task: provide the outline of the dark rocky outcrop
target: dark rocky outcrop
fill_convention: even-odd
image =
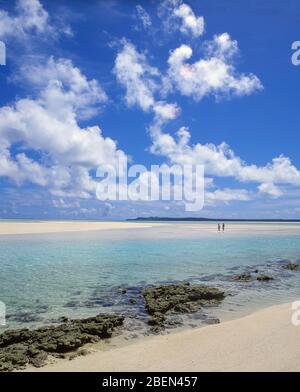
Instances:
[[[247,282],[248,282],[252,281],[252,277],[251,274],[239,274],[232,277],[232,279],[236,281]],[[266,275],[263,274],[256,277],[257,280],[260,281],[269,281],[274,280],[274,278],[270,276]],[[255,273],[258,273],[258,270],[255,270]]]
[[[44,365],[48,355],[49,354],[57,355],[75,351],[86,343],[98,342],[98,340],[111,337],[114,331],[122,326],[124,318],[117,315],[99,315],[91,318],[84,319],[70,320],[58,326],[43,327],[33,330],[26,329],[7,331],[0,335],[0,371],[8,371],[23,368],[28,364],[38,367]]]
[[[250,282],[252,279],[251,275],[249,274],[240,274],[233,276],[233,278],[232,279],[236,281]]]
[[[218,305],[225,297],[224,292],[218,289],[202,285],[191,285],[188,283],[177,283],[179,284],[163,285],[156,287],[151,287],[144,290],[143,295],[145,301],[146,309],[151,317],[147,323],[155,328],[151,328],[156,332],[164,328],[166,322],[166,318],[165,314],[170,313],[188,313],[197,311],[201,306],[210,305]]]
[[[163,325],[166,320],[166,318],[162,313],[156,312],[149,318],[148,324],[152,326],[158,326]]]
[[[296,263],[288,262],[288,263],[282,266],[285,269],[293,271],[300,271],[300,264]]]
[[[266,281],[264,282],[274,280],[274,278],[270,276],[266,275],[261,275],[257,277],[257,280],[260,281]]]

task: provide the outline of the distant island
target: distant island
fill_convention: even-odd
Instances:
[[[221,222],[219,221],[226,222],[300,222],[300,219],[240,219],[220,218],[221,219],[215,218],[205,218],[201,217],[197,218],[191,217],[183,217],[179,218],[167,217],[136,217],[138,218],[127,219],[127,221],[170,221],[197,222]]]

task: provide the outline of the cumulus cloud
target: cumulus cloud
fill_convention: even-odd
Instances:
[[[115,72],[118,80],[126,89],[125,99],[128,106],[138,105],[143,111],[153,111],[153,121],[149,128],[152,141],[150,151],[163,157],[171,164],[189,165],[201,165],[205,166],[206,184],[211,188],[216,188],[212,177],[219,177],[230,178],[244,184],[252,183],[257,184],[257,192],[250,192],[245,189],[209,189],[206,193],[206,201],[211,204],[220,201],[226,203],[236,200],[247,201],[263,195],[275,198],[282,196],[281,185],[300,185],[300,173],[287,156],[278,156],[264,166],[258,166],[254,164],[248,164],[235,154],[225,142],[219,145],[198,143],[192,146],[190,140],[191,136],[187,127],[180,128],[175,137],[162,131],[164,124],[178,117],[181,110],[176,104],[167,102],[158,97],[165,86],[170,86],[166,89],[166,95],[173,89],[177,90],[183,95],[192,97],[198,101],[207,96],[211,95],[217,98],[224,95],[248,95],[263,88],[259,79],[253,74],[244,75],[238,72],[233,61],[239,51],[237,41],[231,39],[228,33],[213,36],[212,41],[205,41],[203,45],[204,51],[203,58],[193,63],[189,61],[194,53],[189,45],[182,45],[171,52],[168,61],[169,67],[166,75],[162,75],[156,68],[150,66],[144,54],[139,53],[131,43],[126,42],[117,56],[115,64]]]
[[[258,192],[273,197],[281,196],[280,190],[274,183],[294,184],[299,182],[299,172],[286,157],[277,157],[268,165],[261,167],[244,163],[240,157],[236,156],[226,143],[216,146],[212,144],[197,144],[191,147],[190,142],[191,136],[189,130],[184,127],[180,128],[175,139],[171,134],[162,133],[162,128],[165,123],[176,118],[180,113],[180,108],[175,104],[157,99],[158,87],[163,78],[156,68],[150,67],[144,54],[140,54],[131,43],[126,42],[117,56],[115,64],[115,72],[118,80],[126,89],[126,102],[128,106],[136,105],[145,111],[152,111],[154,115],[153,122],[149,128],[153,143],[150,149],[152,153],[162,155],[172,164],[186,165],[184,164],[205,165],[205,176],[228,177],[246,183],[253,182],[258,184]],[[259,80],[254,76],[237,75],[234,67],[229,63],[238,50],[237,42],[232,40],[228,34],[222,34],[205,43],[206,58],[188,66],[186,62],[192,55],[192,49],[184,44],[170,53],[168,78],[177,85],[183,95],[190,95],[198,99],[209,94],[217,95],[231,91],[239,95],[248,94],[262,87]],[[219,201],[227,203],[234,200],[247,201],[254,197],[247,190],[226,188],[206,192],[206,201],[211,204]],[[206,182],[212,187],[213,181],[209,177]]]
[[[176,118],[180,111],[177,105],[173,103],[171,104],[156,99],[154,94],[158,93],[160,85],[161,75],[157,68],[150,66],[144,54],[137,51],[134,45],[129,42],[125,42],[121,50],[116,56],[114,71],[118,81],[125,87],[126,91],[125,100],[128,106],[138,105],[143,111],[153,111],[157,120],[166,121]]]
[[[230,177],[242,183],[257,183],[259,188],[259,192],[267,194],[276,197],[281,196],[281,190],[275,185],[286,184],[300,186],[300,172],[291,162],[289,158],[281,156],[272,159],[272,162],[264,166],[250,165],[246,163],[230,149],[226,142],[217,146],[213,144],[202,144],[198,143],[194,145],[190,145],[190,134],[188,128],[182,127],[177,133],[177,138],[165,133],[157,133],[153,134],[153,144],[151,148],[152,152],[166,157],[172,164],[181,164],[204,165],[206,175],[220,177]]]
[[[109,163],[116,166],[119,155],[124,153],[118,150],[115,141],[102,135],[102,131],[98,126],[80,127],[78,120],[83,114],[87,115],[95,104],[102,104],[106,98],[105,93],[96,81],[87,79],[71,61],[63,59],[55,60],[51,57],[48,62],[40,67],[33,64],[31,71],[27,65],[27,71],[23,75],[28,77],[30,83],[38,89],[38,95],[34,98],[25,98],[17,100],[13,105],[0,107],[0,175],[7,177],[18,184],[28,181],[43,186],[47,186],[54,195],[61,197],[68,195],[83,197],[88,197],[95,192],[97,184],[90,173],[100,165]]]
[[[38,163],[29,158],[23,153],[16,154],[15,158],[13,160],[9,150],[3,146],[0,146],[0,177],[6,177],[13,178],[16,184],[20,185],[24,182],[29,180],[38,185],[43,186],[47,185],[46,174],[47,170]]]
[[[162,25],[167,33],[172,33],[178,30],[183,34],[187,36],[191,36],[193,38],[197,38],[204,34],[205,26],[205,22],[203,16],[197,16],[193,10],[192,7],[185,3],[181,0],[165,0],[158,6],[158,15],[162,21]]]
[[[103,89],[95,79],[89,80],[81,72],[79,68],[74,66],[72,62],[68,59],[60,59],[56,60],[52,57],[43,62],[25,64],[21,66],[19,81],[20,79],[28,82],[31,88],[35,87],[42,97],[45,102],[48,102],[48,108],[52,110],[57,115],[61,114],[62,118],[67,114],[66,111],[70,111],[78,117],[86,119],[91,117],[96,114],[99,109],[99,104],[104,104],[107,100],[107,96]]]
[[[232,94],[239,96],[248,95],[263,88],[259,79],[255,75],[251,74],[246,75],[238,73],[232,61],[233,56],[238,50],[237,41],[232,41],[228,33],[214,37],[213,41],[206,42],[206,53],[204,57],[193,63],[188,62],[191,58],[193,54],[192,48],[184,44],[172,51],[168,60],[169,65],[168,76],[171,85],[180,92],[183,96],[192,96],[197,102],[209,95],[217,97]]]
[[[276,186],[272,183],[262,183],[262,184],[258,186],[259,191],[261,194],[270,196],[274,198],[279,198],[277,197],[282,196],[283,192]]]
[[[221,59],[229,59],[231,58],[239,52],[238,44],[236,40],[232,40],[229,34],[228,33],[224,33],[219,35],[215,35],[211,41],[205,41],[204,45],[207,55],[211,57],[215,56]]]
[[[163,101],[160,101],[156,102],[153,108],[155,115],[157,119],[161,119],[163,122],[173,120],[180,114],[180,109],[176,104],[172,103],[166,103]]]
[[[36,35],[47,34],[47,36],[52,36],[56,35],[58,31],[49,22],[49,15],[39,0],[17,0],[14,13],[10,14],[6,11],[0,9],[0,39],[6,40],[10,38],[17,39],[26,39],[30,36],[36,34]],[[66,33],[70,33],[70,28],[65,26],[64,31]]]
[[[193,37],[197,37],[201,36],[204,32],[205,25],[204,22],[204,18],[201,16],[197,17],[194,13],[190,6],[184,3],[178,6],[178,8],[175,8],[173,12],[175,17],[180,18],[181,22],[180,31],[185,34],[192,34]]]
[[[233,63],[233,58],[238,52],[238,44],[225,33],[214,37],[212,41],[204,42],[205,53],[203,58],[193,63],[188,62],[194,53],[189,45],[182,45],[171,52],[168,61],[169,66],[167,74],[163,75],[159,70],[148,63],[145,54],[138,52],[134,45],[126,41],[116,57],[114,71],[118,81],[126,88],[125,100],[128,106],[138,105],[143,111],[154,111],[156,121],[165,122],[176,118],[180,112],[180,108],[175,104],[171,104],[161,100],[160,95],[166,97],[174,88],[185,96],[191,96],[198,102],[206,96],[212,95],[216,97],[234,95],[241,96],[250,94],[263,88],[259,79],[253,74],[246,75],[238,73]]]
[[[138,52],[134,46],[130,42],[125,42],[122,49],[118,54],[115,61],[114,71],[118,80],[126,89],[126,101],[129,106],[138,105],[145,111],[149,110],[154,105],[154,99],[153,95],[158,87],[155,77],[159,76],[158,70],[148,64],[144,54]]]

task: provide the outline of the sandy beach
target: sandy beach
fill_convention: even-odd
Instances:
[[[186,222],[171,222],[113,221],[24,221],[12,220],[0,221],[0,235],[44,234],[49,233],[74,233],[78,232],[120,230],[120,235],[130,237],[130,230],[135,230],[135,236],[141,237],[158,238],[177,238],[207,236],[212,236],[225,234],[217,232],[217,222],[196,222],[192,223]],[[273,224],[254,222],[227,222],[225,231],[226,235],[255,235],[259,234],[288,235],[300,235],[300,223],[277,222]],[[160,229],[158,230],[143,230],[139,231],[139,229]]]
[[[122,347],[109,349],[105,351],[96,351],[84,357],[78,357],[72,360],[59,360],[55,363],[39,369],[30,368],[26,371],[65,371],[69,372],[86,371],[159,371],[166,372],[181,371],[300,371],[300,328],[293,325],[291,321],[292,313],[291,303],[281,305],[277,305],[254,313],[243,318],[201,328],[164,335],[146,338]]]
[[[79,221],[0,221],[0,235],[8,235],[31,234],[56,233],[71,232],[97,231],[98,230],[124,229],[137,228],[148,228],[161,225],[158,223],[137,223],[123,222]]]

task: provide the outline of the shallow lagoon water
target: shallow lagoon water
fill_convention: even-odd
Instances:
[[[228,232],[222,233],[210,232],[206,235],[199,235],[197,231],[201,223],[187,225],[183,223],[145,229],[115,230],[78,233],[8,236],[0,236],[0,300],[6,304],[7,314],[7,328],[33,327],[54,322],[61,316],[76,317],[84,317],[104,312],[121,312],[128,316],[131,329],[146,319],[141,298],[134,305],[130,303],[130,298],[139,298],[140,291],[147,285],[185,280],[213,285],[225,289],[227,294],[226,300],[220,307],[206,310],[209,316],[218,317],[222,320],[237,317],[254,309],[295,299],[300,297],[300,273],[286,271],[281,267],[284,260],[297,261],[300,257],[300,230],[298,224],[291,224],[291,230],[274,230],[259,232],[251,229],[251,223],[246,227],[250,228],[243,233],[229,231],[235,226],[228,225]],[[276,279],[272,282],[262,283],[255,280],[250,283],[232,282],[232,274],[248,271],[253,272],[257,267],[261,273],[271,274]],[[196,314],[181,317],[185,324],[195,326],[204,321],[203,315]],[[121,288],[127,288],[127,292],[122,294]],[[275,223],[268,226],[274,229]]]

